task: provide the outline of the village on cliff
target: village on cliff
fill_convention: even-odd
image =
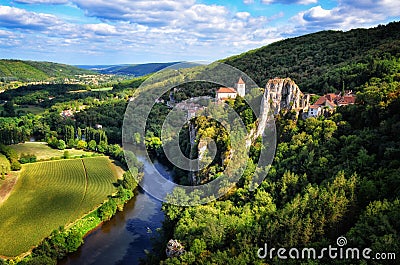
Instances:
[[[355,104],[356,96],[352,91],[343,91],[335,93],[330,93],[320,96],[316,101],[311,103],[311,97],[315,98],[315,94],[310,94],[302,93],[294,81],[289,78],[279,78],[277,77],[267,82],[264,92],[264,98],[265,102],[269,102],[274,114],[278,114],[283,109],[290,111],[294,111],[298,114],[301,113],[301,118],[305,119],[312,117],[318,117],[324,115],[329,115],[333,113],[337,107]],[[241,76],[234,87],[220,87],[217,89],[214,101],[219,102],[224,102],[227,100],[234,99],[238,96],[242,97],[246,97],[246,84]],[[205,108],[205,107],[189,100],[188,101],[179,103],[174,106],[180,109],[186,111],[189,119],[194,117],[196,112]],[[169,106],[172,107],[171,103],[167,102]]]

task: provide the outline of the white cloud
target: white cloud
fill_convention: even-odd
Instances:
[[[118,32],[115,26],[103,23],[98,23],[100,24],[87,24],[82,26],[83,29],[85,30],[85,29],[95,34],[96,35],[105,36],[118,35]]]
[[[18,8],[6,6],[0,6],[0,26],[11,28],[16,28],[38,30],[42,30],[60,23],[59,19],[56,16],[48,14],[31,12]]]
[[[150,0],[137,0],[133,1],[129,0],[117,0],[113,1],[105,0],[70,0],[84,11],[87,15],[107,20],[128,21],[135,23],[152,25],[157,26],[167,25],[169,21],[179,15],[179,13],[184,11],[191,7],[195,4],[195,0],[183,0],[179,1],[167,0],[160,0],[156,1]]]
[[[346,30],[358,27],[370,27],[382,22],[384,23],[388,18],[393,17],[400,16],[400,8],[397,0],[361,0],[357,1],[347,0],[340,0],[337,6],[331,9],[325,9],[320,6],[316,6],[299,13],[290,20],[295,26],[295,30],[302,32],[306,31],[307,32],[328,29]]]
[[[250,13],[246,12],[237,12],[235,16],[236,17],[240,19],[246,19],[250,17],[251,15]]]

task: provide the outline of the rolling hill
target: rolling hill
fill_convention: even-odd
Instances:
[[[167,63],[157,63],[135,64],[112,65],[77,65],[77,67],[88,70],[95,71],[102,74],[110,74],[125,75],[142,76],[156,72],[165,68],[172,65],[176,64],[178,62],[169,62]]]
[[[94,72],[87,70],[68,65],[56,63],[48,62],[29,61],[15,60],[2,59],[0,62],[0,80],[3,81],[43,81],[47,80],[51,78],[63,78],[81,74],[93,74]]]

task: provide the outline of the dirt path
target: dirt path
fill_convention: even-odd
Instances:
[[[6,177],[6,179],[4,180],[0,180],[0,205],[8,198],[12,191],[14,187],[17,182],[19,176],[19,172],[10,172]]]

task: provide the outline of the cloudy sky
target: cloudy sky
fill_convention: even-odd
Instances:
[[[0,0],[0,58],[9,58],[59,62],[71,64],[105,64],[185,61],[212,61],[236,54],[265,45],[278,40],[327,29],[344,30],[361,27],[369,27],[400,20],[400,0],[233,0],[229,1],[213,0],[28,0]]]

